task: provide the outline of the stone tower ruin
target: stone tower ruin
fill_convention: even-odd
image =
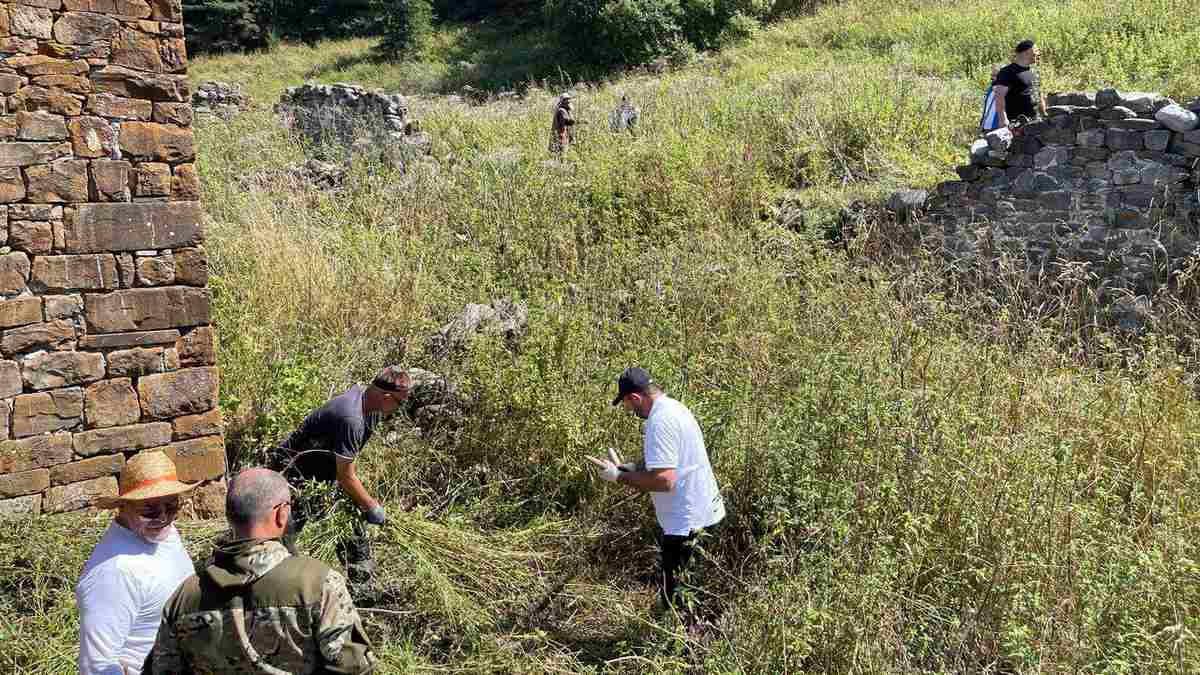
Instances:
[[[225,458],[205,257],[180,0],[9,0],[0,6],[0,248],[0,517],[86,509],[95,497],[117,494],[116,476],[129,456],[144,448],[162,449],[175,458],[181,481],[210,481],[224,476]]]

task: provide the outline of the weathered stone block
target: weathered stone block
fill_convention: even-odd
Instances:
[[[145,0],[65,0],[64,9],[71,11],[89,12],[116,15],[133,19],[141,19],[150,16],[150,8]]]
[[[165,71],[159,49],[158,40],[153,37],[132,29],[124,29],[112,41],[112,63],[117,66],[122,66],[137,70],[148,71],[154,73],[160,73]]]
[[[114,256],[107,254],[93,254],[89,255],[67,255],[39,256],[35,258],[30,283],[31,288],[39,292],[83,289],[88,290],[113,289],[118,287],[117,271]]]
[[[108,93],[101,93],[87,97],[87,111],[101,117],[120,120],[149,120],[152,112],[152,103],[144,100],[121,97]]]
[[[41,492],[47,489],[50,484],[50,471],[46,469],[34,469],[34,470],[10,474],[0,474],[0,498],[11,498]]]
[[[144,375],[163,372],[168,370],[164,357],[164,349],[160,347],[152,348],[138,348],[110,352],[107,357],[108,371],[109,376],[138,377]]]
[[[1053,191],[1041,193],[1037,196],[1037,200],[1040,206],[1045,209],[1061,211],[1069,210],[1071,205],[1071,192],[1063,190],[1061,191]]]
[[[34,112],[19,112],[15,114],[18,126],[18,140],[29,141],[55,141],[67,139],[67,131],[65,121],[62,116],[43,111]]]
[[[81,337],[78,345],[80,349],[113,349],[160,344],[174,344],[180,339],[180,332],[176,330],[158,330],[154,331],[134,332],[125,332],[109,334],[92,334]]]
[[[218,381],[217,370],[211,367],[185,369],[172,372],[143,376],[138,381],[138,394],[141,402],[143,415],[150,419],[165,419],[208,411],[216,405]]]
[[[140,419],[140,409],[137,395],[132,387],[131,380],[127,378],[100,381],[85,388],[85,419],[87,428],[107,427],[134,424]]]
[[[21,394],[24,386],[20,373],[20,368],[18,363],[14,361],[0,361],[0,396],[6,399]],[[7,437],[9,404],[6,400],[0,404],[3,409],[6,423],[0,436]]]
[[[172,432],[171,425],[165,422],[158,422],[117,427],[110,427],[75,433],[73,436],[75,452],[82,456],[87,457],[114,452],[118,452],[163,446],[168,443]]]
[[[14,249],[31,254],[44,254],[51,252],[53,241],[53,235],[51,223],[46,221],[24,221],[12,220],[9,224],[9,245]]]
[[[179,479],[184,482],[192,482],[217,478],[223,475],[226,469],[224,443],[220,436],[211,436],[173,443],[162,450],[175,462]]]
[[[40,48],[43,53],[56,58],[86,60],[91,64],[93,60],[103,60],[95,65],[105,65],[111,54],[110,43],[105,41],[81,45],[71,45],[54,42],[43,42]]]
[[[130,163],[124,161],[104,160],[95,160],[90,163],[92,193],[94,200],[108,202],[124,202],[130,198],[129,179]]]
[[[10,19],[10,32],[14,35],[46,40],[50,39],[53,20],[53,15],[48,9],[19,4],[8,4]]]
[[[21,519],[27,517],[41,515],[42,494],[34,494],[25,496],[0,501],[0,521]]]
[[[227,488],[224,480],[216,480],[200,486],[188,493],[181,507],[181,512],[191,517],[201,519],[211,519],[224,517]]]
[[[6,73],[0,73],[0,94],[14,94],[27,82],[26,79],[14,74]]]
[[[201,248],[187,248],[174,251],[174,273],[175,283],[194,286],[206,286],[208,279],[208,269],[205,251]]]
[[[104,357],[100,354],[89,352],[67,351],[39,351],[22,358],[22,375],[27,387],[36,390],[50,389],[94,382],[103,378],[105,373]]]
[[[22,220],[29,220],[46,221],[61,218],[63,214],[63,207],[51,204],[14,204],[8,207],[10,218]]]
[[[33,78],[32,83],[34,85],[51,89],[57,89],[77,94],[89,94],[92,90],[92,86],[91,81],[81,76],[69,75],[46,75]]]
[[[19,395],[13,399],[12,422],[12,435],[16,438],[22,438],[70,428],[78,425],[82,422],[83,408],[83,396],[81,388],[75,387],[47,392]]]
[[[43,513],[49,514],[73,511],[87,508],[93,505],[98,498],[116,497],[118,488],[117,478],[113,475],[75,483],[52,487],[44,494],[42,507]]]
[[[71,321],[59,321],[39,323],[3,331],[0,337],[0,349],[5,355],[9,355],[32,350],[59,349],[70,346],[76,336],[75,327]]]
[[[208,323],[210,319],[209,296],[206,289],[174,286],[155,288],[121,290],[103,295],[85,294],[85,315],[90,332],[110,332],[159,329],[192,326]]]
[[[0,295],[10,296],[19,294],[27,290],[26,284],[29,278],[30,266],[28,257],[24,253],[14,252],[8,254],[0,255]]]
[[[175,264],[174,257],[169,250],[159,255],[155,256],[138,257],[136,261],[137,269],[137,282],[139,286],[160,286],[173,284],[175,280]]]
[[[53,24],[53,38],[60,43],[72,45],[82,45],[91,44],[99,40],[110,40],[120,30],[120,24],[117,20],[95,13],[85,13],[69,12],[64,14]]]
[[[89,204],[77,207],[72,218],[65,222],[66,249],[70,252],[130,251],[152,249],[160,250],[194,245],[202,239],[199,204],[194,202]]]
[[[88,198],[88,179],[87,162],[83,160],[70,160],[64,159],[49,164],[29,167],[25,169],[27,188],[27,199],[39,202],[58,203],[65,202],[69,203],[86,202]]]
[[[12,328],[42,321],[42,298],[34,297],[21,297],[12,299],[0,300],[0,328]],[[8,398],[1,391],[0,398]],[[4,380],[0,376],[0,381]]]
[[[1142,132],[1123,129],[1109,128],[1106,134],[1106,145],[1113,150],[1135,150],[1144,148],[1144,141]]]
[[[137,165],[134,170],[135,177],[134,184],[134,192],[136,196],[143,197],[168,196],[171,191],[172,175],[170,165],[164,163],[144,162]]]
[[[186,72],[187,64],[186,46],[185,41],[182,37],[165,37],[159,41],[159,50],[162,66],[165,71],[173,73],[181,73]]]
[[[21,201],[25,198],[26,192],[23,176],[18,168],[12,167],[10,168],[0,168],[0,203],[8,203]]]
[[[1076,141],[1079,145],[1090,148],[1099,148],[1104,146],[1106,141],[1106,130],[1097,128],[1081,132],[1076,135]]]
[[[181,127],[150,122],[123,122],[120,131],[120,148],[123,153],[133,158],[147,160],[155,160],[172,163],[193,160],[195,156],[194,139],[190,129]]]
[[[155,103],[153,111],[153,121],[158,123],[174,125],[181,127],[190,127],[193,121],[193,111],[190,103]]]
[[[190,331],[182,336],[176,341],[175,346],[178,356],[180,365],[184,367],[209,366],[216,363],[214,329],[210,326],[201,326]]]
[[[112,455],[104,455],[57,466],[50,470],[50,481],[52,485],[61,485],[80,482],[119,474],[125,463],[124,455],[118,454]]]
[[[2,61],[3,65],[13,68],[25,75],[30,77],[43,75],[62,74],[77,75],[87,73],[89,69],[88,64],[62,59],[57,59],[42,55],[11,57]]]
[[[39,468],[48,468],[71,461],[73,449],[71,433],[56,433],[39,435],[19,440],[0,442],[0,473],[13,473]]]
[[[97,91],[111,93],[119,96],[157,101],[167,101],[184,102],[189,100],[190,89],[184,75],[161,75],[133,70],[117,65],[113,65],[92,73],[91,78]]]
[[[215,407],[206,413],[180,417],[173,420],[173,438],[177,440],[195,438],[203,436],[219,435],[223,433],[223,422],[220,408]]]
[[[71,155],[71,145],[66,143],[6,142],[8,143],[0,143],[0,168],[13,167],[30,167],[53,161]]]
[[[23,87],[9,99],[9,106],[12,111],[25,111],[46,110],[53,113],[72,116],[81,114],[83,107],[83,101],[78,97],[60,89],[29,85]],[[66,146],[68,153],[70,146]]]
[[[72,119],[69,126],[69,133],[75,155],[82,158],[99,158],[111,156],[116,146],[116,133],[111,123],[104,118],[92,116],[85,116]]]
[[[71,319],[81,316],[83,309],[83,303],[81,295],[52,295],[41,298],[44,302],[45,321],[52,321],[60,319]]]
[[[199,176],[193,164],[183,164],[174,167],[171,197],[173,201],[192,201],[199,200],[201,196],[201,190]]]
[[[116,254],[116,256],[121,283],[121,288],[133,288],[135,280],[135,266],[133,254],[126,252]]]
[[[179,23],[183,22],[182,4],[182,0],[150,0],[152,9],[151,18],[160,21]]]

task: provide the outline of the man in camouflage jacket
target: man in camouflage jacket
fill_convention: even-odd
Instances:
[[[265,673],[271,675],[321,673],[357,674],[373,671],[376,661],[342,576],[324,564],[311,558],[292,555],[280,541],[290,515],[290,494],[286,480],[278,472],[257,468],[240,472],[229,484],[226,508],[234,539],[217,545],[206,569],[185,581],[167,602],[153,652],[147,661],[146,673]]]

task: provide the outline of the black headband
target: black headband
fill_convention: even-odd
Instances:
[[[404,386],[379,377],[376,377],[372,382],[372,386],[385,391],[392,392],[401,392],[406,390]]]

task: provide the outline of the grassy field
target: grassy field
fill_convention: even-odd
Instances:
[[[390,596],[364,615],[387,672],[982,672],[1197,672],[1199,648],[1197,323],[1191,285],[1157,298],[1150,332],[1134,337],[1104,329],[1085,273],[1041,280],[1001,267],[982,277],[951,273],[937,257],[905,247],[901,228],[869,216],[846,246],[827,245],[843,207],[951,178],[971,139],[986,78],[1017,40],[1033,34],[1043,44],[1045,89],[1116,87],[1200,95],[1200,33],[1191,2],[1035,0],[1019,4],[852,0],[764,30],[749,42],[661,75],[572,73],[555,69],[536,33],[516,35],[501,26],[444,28],[423,63],[372,61],[370,40],[281,47],[272,53],[197,59],[190,76],[243,83],[258,107],[228,122],[205,117],[197,125],[223,378],[222,403],[239,463],[246,464],[332,392],[395,359],[448,375],[472,405],[465,427],[422,437],[396,421],[364,453],[365,480],[397,521],[376,537]],[[607,406],[619,370],[634,362],[649,367],[700,419],[730,514],[722,535],[704,545],[703,623],[693,632],[653,612],[654,528],[650,505],[595,479],[582,460],[610,445],[638,454],[639,424]],[[438,169],[402,174],[362,165],[337,197],[283,184],[249,185],[241,179],[300,161],[305,150],[280,129],[270,110],[282,89],[309,79],[380,86],[412,95],[411,107],[432,137]],[[0,530],[0,672],[69,673],[74,659],[72,585],[103,520],[73,515]],[[426,338],[466,304],[501,297],[529,303],[530,331],[516,351],[485,335],[448,360],[429,357]],[[560,164],[544,162],[553,97],[569,85],[578,103],[579,143]],[[353,515],[340,504],[334,516],[305,532],[309,549],[328,560]],[[610,135],[606,118],[623,93],[643,109],[636,135]],[[443,96],[464,84],[488,90],[517,88],[524,97],[468,106]],[[185,532],[200,555],[219,525],[199,522]],[[781,227],[775,207],[783,194],[804,224]]]

